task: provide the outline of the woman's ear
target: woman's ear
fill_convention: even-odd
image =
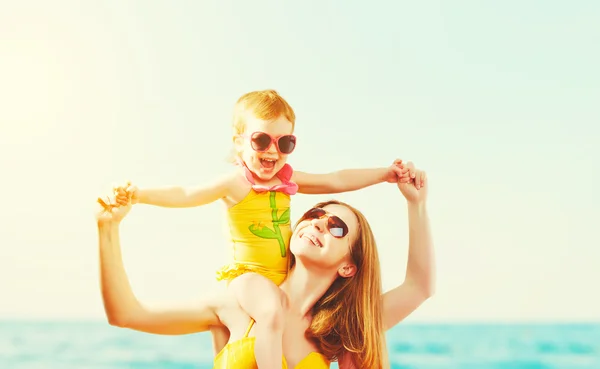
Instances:
[[[349,264],[345,264],[345,265],[338,269],[338,274],[342,277],[344,278],[348,278],[354,276],[357,270],[356,266],[354,264],[350,263]]]

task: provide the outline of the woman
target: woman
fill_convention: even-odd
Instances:
[[[385,347],[384,330],[394,326],[412,312],[432,294],[434,281],[433,250],[426,208],[427,180],[425,173],[409,163],[412,182],[397,184],[408,203],[409,227],[409,256],[405,280],[401,285],[382,295],[381,280],[377,250],[369,224],[361,213],[348,205],[332,201],[319,204],[304,215],[295,227],[290,243],[292,257],[291,268],[287,279],[280,287],[282,300],[286,308],[284,332],[284,368],[328,368],[330,360],[338,360],[341,369],[389,367]],[[179,335],[206,331],[215,327],[226,326],[230,333],[228,344],[216,348],[220,351],[215,360],[215,368],[256,368],[253,356],[252,320],[239,306],[232,295],[225,294],[217,296],[191,307],[166,311],[156,311],[145,308],[135,297],[128,282],[121,258],[119,236],[119,224],[132,206],[118,207],[113,202],[97,214],[99,236],[102,295],[109,324],[155,334]]]

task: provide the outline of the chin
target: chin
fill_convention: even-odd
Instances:
[[[306,246],[304,245],[300,245],[296,244],[295,245],[293,241],[291,241],[290,250],[290,252],[296,256],[303,255],[305,255],[307,252],[308,251]]]
[[[258,177],[260,179],[263,181],[269,181],[275,177],[276,172],[275,172],[272,174],[266,174],[259,171],[255,171],[257,172],[254,172]]]
[[[293,255],[297,255],[302,254],[302,249],[301,251],[299,247],[297,247],[290,245],[290,249],[289,247],[290,253],[292,253]]]
[[[261,167],[259,167],[257,171],[255,173],[263,180],[267,181],[272,179],[276,177],[278,172],[281,170],[281,167],[276,167],[267,173],[265,173],[263,172]]]

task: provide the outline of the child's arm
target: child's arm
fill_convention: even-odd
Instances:
[[[404,176],[408,173],[408,169],[403,166],[401,160],[396,160],[390,167],[380,168],[348,169],[338,171],[325,174],[314,174],[298,171],[294,171],[292,179],[298,186],[298,192],[306,194],[331,194],[358,190],[373,185],[384,182],[396,183],[400,177]]]
[[[206,185],[194,187],[190,187],[174,186],[158,188],[147,188],[139,189],[134,186],[129,186],[126,191],[131,195],[133,202],[163,207],[178,208],[195,207],[211,203],[219,199],[230,196],[231,189],[235,182],[236,173],[232,173]]]

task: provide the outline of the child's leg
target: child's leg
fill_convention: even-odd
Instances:
[[[254,273],[246,273],[234,279],[229,286],[233,291],[240,305],[255,321],[255,356],[257,365],[259,369],[282,369],[283,352],[282,345],[283,335],[284,315],[281,292],[277,285],[267,278],[261,275]]]
[[[216,356],[225,346],[229,340],[230,335],[230,331],[224,326],[212,326],[210,329],[211,333],[213,346],[214,356]]]

